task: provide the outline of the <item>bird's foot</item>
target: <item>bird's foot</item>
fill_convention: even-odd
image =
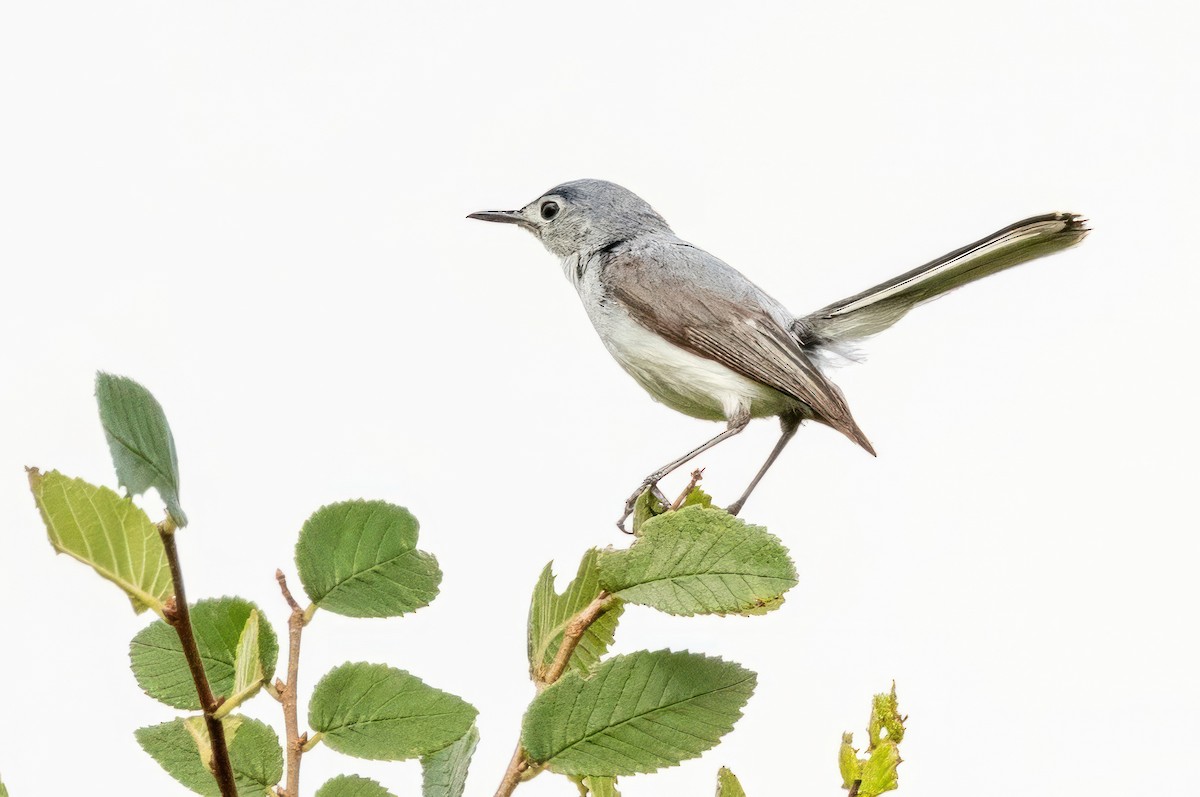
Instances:
[[[625,522],[633,513],[638,500],[647,489],[651,490],[654,498],[664,506],[670,506],[670,503],[657,484],[658,478],[648,478],[634,491],[626,501],[623,513],[616,522],[617,527],[624,533],[633,533],[626,529]]]

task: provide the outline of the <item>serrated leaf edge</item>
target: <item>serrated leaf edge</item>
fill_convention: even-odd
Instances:
[[[57,553],[65,555],[87,566],[102,577],[120,588],[134,604],[135,613],[148,608],[165,621],[163,613],[163,602],[157,597],[123,580],[120,575],[101,567],[66,548],[61,546],[57,538],[62,536],[57,532],[47,535],[51,545]],[[92,484],[77,477],[72,477],[55,470],[43,473],[36,467],[26,467],[27,475],[38,510],[48,531],[55,525],[41,503],[39,491],[46,475],[57,474],[67,480],[80,482],[99,491],[107,491],[120,501],[125,502],[153,528],[154,524],[141,508],[134,504],[130,498],[121,496],[106,486]],[[107,525],[102,524],[105,534],[109,533]],[[168,576],[171,593],[175,589]]]

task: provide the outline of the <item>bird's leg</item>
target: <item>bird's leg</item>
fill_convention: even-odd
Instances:
[[[726,510],[731,515],[737,515],[752,492],[798,429],[802,419],[799,415],[787,414],[780,417],[782,431],[781,436],[766,460],[740,498],[730,505]]]
[[[726,430],[679,458],[669,463],[648,476],[627,500],[623,514],[617,521],[618,527],[624,532],[624,522],[632,513],[638,497],[648,488],[656,488],[658,481],[692,459],[723,441],[741,432],[748,424],[750,416],[748,411],[741,411],[733,418],[728,421]]]

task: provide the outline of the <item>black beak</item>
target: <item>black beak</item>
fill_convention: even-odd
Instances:
[[[516,224],[531,230],[535,229],[534,225],[527,220],[519,211],[483,211],[469,214],[466,218],[494,222]]]

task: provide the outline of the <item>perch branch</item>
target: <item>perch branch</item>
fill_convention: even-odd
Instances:
[[[564,628],[563,640],[549,669],[542,675],[534,677],[539,691],[557,681],[566,670],[572,655],[587,630],[608,608],[613,597],[603,589],[589,605],[574,615]],[[496,792],[494,797],[510,797],[520,782],[530,776],[529,772],[532,764],[519,742],[508,767]]]
[[[164,606],[164,618],[176,631],[196,688],[209,736],[212,755],[211,769],[222,797],[238,797],[237,790],[222,721],[213,715],[222,703],[213,694],[200,656],[191,621],[175,539],[175,523],[169,516],[156,526],[163,544],[171,575],[174,594]]]

